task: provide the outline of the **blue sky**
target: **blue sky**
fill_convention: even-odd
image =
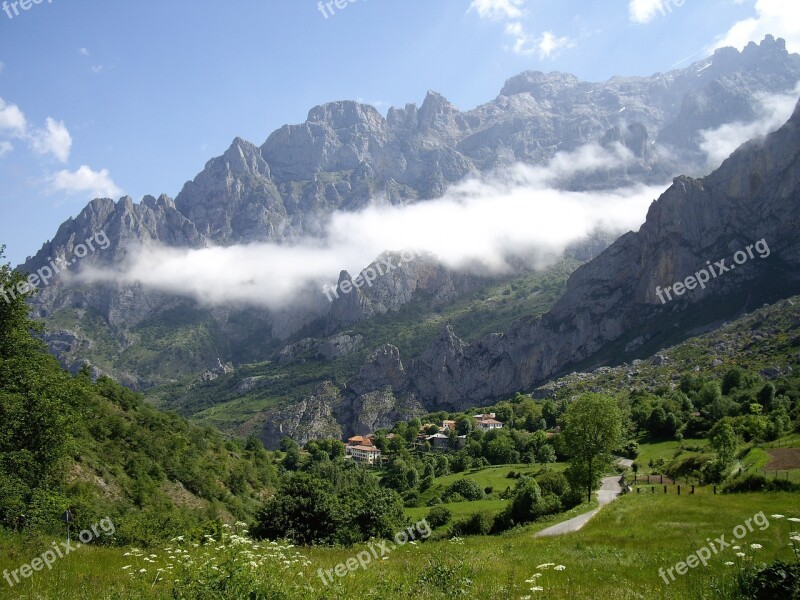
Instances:
[[[316,0],[155,1],[89,0],[21,0],[30,3],[27,11],[7,3],[0,11],[0,238],[13,265],[36,252],[64,220],[79,213],[91,197],[166,193],[174,197],[185,182],[201,170],[208,159],[222,153],[236,135],[260,144],[280,125],[304,121],[310,107],[332,100],[355,99],[376,105],[381,110],[423,100],[428,89],[435,89],[463,110],[495,98],[507,78],[527,69],[571,72],[586,80],[603,80],[614,75],[646,75],[689,64],[723,41],[740,46],[769,32],[788,38],[790,50],[800,51],[800,16],[793,0],[614,0],[607,2],[556,0],[356,0],[324,17]]]

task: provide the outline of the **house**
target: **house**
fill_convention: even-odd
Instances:
[[[449,435],[441,432],[430,436],[427,436],[426,440],[430,443],[432,448],[437,449],[445,450],[449,449],[449,445],[450,441]]]
[[[443,433],[446,430],[450,430],[455,431],[456,429],[456,421],[452,420],[444,420],[440,429]]]
[[[492,412],[492,413],[481,414],[473,415],[474,418],[480,421],[480,420],[487,419],[495,419],[496,417],[496,413]]]
[[[500,429],[503,427],[503,423],[487,415],[481,415],[482,418],[477,420],[477,426],[481,431],[487,432],[496,429]]]
[[[363,464],[366,464],[371,466],[379,463],[381,456],[380,450],[373,446],[359,445],[347,446],[346,450],[348,455],[352,456],[352,459]]]

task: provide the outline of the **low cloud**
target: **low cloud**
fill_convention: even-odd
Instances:
[[[565,176],[619,167],[633,159],[621,146],[608,150],[592,144],[577,151],[556,156],[547,167],[516,166],[499,173],[454,185],[442,198],[401,207],[388,207],[381,201],[357,213],[336,212],[331,218],[321,239],[305,239],[294,245],[258,244],[193,250],[146,247],[131,253],[129,262],[112,270],[86,270],[82,280],[135,284],[193,297],[205,304],[242,303],[279,309],[304,293],[322,298],[322,285],[335,282],[340,270],[346,269],[354,276],[385,251],[411,250],[431,254],[450,269],[499,273],[509,270],[509,258],[520,256],[539,263],[562,255],[566,247],[600,229],[622,233],[640,226],[651,203],[664,188],[633,187],[614,191],[585,193],[558,191],[553,184]]]
[[[767,34],[786,39],[788,51],[793,53],[800,52],[800,4],[794,0],[757,0],[754,5],[755,15],[736,23],[724,34],[717,39],[710,50],[729,46],[740,49],[752,42],[759,43]]]
[[[84,165],[73,172],[63,170],[54,175],[51,179],[51,192],[63,192],[69,195],[79,194],[86,195],[91,198],[104,197],[112,198],[120,196],[122,192],[116,185],[111,178],[108,170],[94,171],[88,166]]]
[[[787,122],[793,113],[800,96],[800,81],[791,92],[761,97],[758,103],[759,117],[755,120],[747,123],[739,122],[730,123],[712,130],[704,130],[700,132],[701,139],[700,147],[707,157],[707,166],[712,169],[716,168],[740,146],[749,140],[762,137],[778,129]]]

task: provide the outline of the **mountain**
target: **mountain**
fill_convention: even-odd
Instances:
[[[624,235],[597,258],[577,269],[568,280],[566,292],[542,317],[521,319],[501,334],[492,334],[470,345],[458,338],[450,326],[444,327],[438,339],[417,358],[405,365],[395,347],[388,345],[374,352],[348,389],[361,398],[377,393],[395,396],[401,404],[411,399],[429,408],[458,411],[531,389],[568,369],[618,363],[643,356],[702,329],[712,328],[766,302],[800,293],[800,240],[796,235],[800,214],[800,103],[790,121],[763,141],[752,141],[735,152],[717,171],[702,179],[679,177],[652,207],[641,230]],[[696,277],[691,289],[672,296],[672,302],[663,300],[664,291],[705,268],[706,275]],[[701,290],[696,280],[708,278]]]
[[[453,272],[427,258],[401,263],[394,273],[329,303],[322,294],[309,294],[281,311],[229,305],[206,308],[189,297],[132,285],[52,282],[34,300],[35,313],[48,322],[47,344],[64,365],[75,371],[88,362],[96,375],[107,374],[132,387],[149,390],[152,400],[192,415],[210,409],[197,385],[239,396],[242,406],[234,428],[259,430],[270,441],[306,420],[310,431],[327,418],[324,429],[362,427],[432,406],[460,406],[525,388],[586,359],[640,326],[645,337],[630,346],[662,339],[647,328],[647,320],[661,315],[642,308],[645,262],[664,276],[678,272],[704,251],[722,250],[738,230],[729,222],[710,245],[694,237],[623,237],[604,257],[576,272],[564,297],[553,307],[557,294],[534,306],[519,290],[559,290],[567,274],[557,269],[540,277],[523,268],[503,278]],[[305,123],[281,127],[260,147],[237,137],[224,154],[212,160],[175,198],[146,196],[138,205],[131,198],[94,200],[19,268],[33,273],[50,262],[50,257],[72,254],[76,245],[103,230],[110,245],[69,268],[75,273],[88,266],[117,269],[140,244],[185,249],[268,241],[285,244],[321,234],[332,212],[358,210],[377,200],[398,206],[435,198],[464,177],[516,164],[545,165],[558,154],[591,145],[625,149],[633,159],[617,168],[575,175],[556,182],[565,190],[600,190],[638,183],[660,183],[679,173],[702,174],[706,163],[702,133],[725,124],[756,120],[764,97],[792,89],[800,78],[800,56],[787,53],[784,42],[768,36],[760,45],[750,44],[741,52],[727,48],[683,70],[589,84],[567,74],[527,72],[510,79],[495,100],[465,113],[432,91],[422,104],[390,109],[385,118],[372,107],[344,100],[312,108]],[[463,318],[462,340],[452,328],[418,330],[405,344],[390,335],[403,334],[420,315],[463,314],[473,302],[486,303],[507,285],[511,309],[482,323]],[[612,240],[601,235],[572,249],[567,260],[587,261],[603,251]],[[617,294],[589,307],[580,302],[582,293],[596,298],[599,285]],[[691,199],[705,198],[709,188],[696,189],[697,180],[681,179]],[[591,321],[602,316],[600,306],[622,310],[597,329]],[[608,255],[636,255],[623,265],[608,263]],[[377,316],[399,325],[391,333],[374,322]],[[647,252],[662,252],[659,245],[664,244],[661,262],[643,258]],[[266,395],[257,407],[246,404],[255,393]],[[637,299],[629,305],[621,300],[635,287]],[[764,190],[773,183],[764,177],[752,189]],[[289,410],[286,424],[274,409]],[[486,324],[505,334],[487,335]],[[363,325],[369,336],[351,331]],[[354,278],[342,271],[340,281]]]

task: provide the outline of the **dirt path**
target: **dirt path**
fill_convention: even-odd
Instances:
[[[619,484],[620,475],[603,478],[601,489],[596,492],[600,507],[591,511],[547,528],[536,533],[533,537],[548,537],[555,536],[577,531],[583,527],[601,508],[614,500],[621,494],[622,490]]]

